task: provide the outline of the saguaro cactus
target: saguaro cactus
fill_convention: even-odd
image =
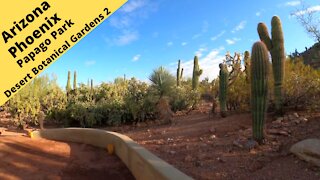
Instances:
[[[77,89],[77,74],[75,70],[74,72],[74,76],[73,89],[75,92]]]
[[[68,77],[67,81],[66,90],[67,93],[71,91],[71,73],[72,72],[68,71]]]
[[[251,69],[251,104],[252,112],[251,110],[252,115],[253,133],[253,139],[262,144],[264,137],[264,128],[266,113],[267,106],[268,88],[268,77],[269,57],[267,48],[263,42],[257,42],[252,46]]]
[[[222,64],[219,64],[220,69],[219,76],[219,95],[220,111],[221,117],[226,117],[226,113],[227,109],[226,105],[227,99],[227,91],[229,80],[228,75],[229,73],[227,69],[226,65],[221,63]]]
[[[183,73],[183,68],[181,69],[180,65],[181,61],[179,59],[178,63],[177,74],[177,86],[180,86],[181,84]]]
[[[199,85],[199,79],[203,71],[202,72],[202,68],[201,70],[198,63],[198,58],[196,55],[194,58],[193,76],[192,79],[192,86],[193,90],[197,90]]]
[[[267,27],[264,23],[259,23],[258,26],[258,31],[260,39],[264,42],[270,52],[272,59],[273,74],[274,80],[275,107],[277,114],[283,114],[282,101],[283,92],[282,91],[282,86],[284,78],[284,68],[285,58],[284,39],[281,22],[280,18],[278,16],[274,16],[271,21],[272,29],[271,33],[272,39],[270,38]]]
[[[250,55],[249,51],[245,51],[244,56],[244,62],[245,70],[244,70],[246,77],[247,82],[249,82],[251,78],[250,77]]]

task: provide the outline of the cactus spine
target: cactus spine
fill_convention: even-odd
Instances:
[[[202,69],[200,69],[198,62],[198,58],[199,57],[195,56],[194,61],[193,73],[192,82],[192,88],[193,90],[197,90],[199,85],[199,79],[202,73]]]
[[[283,92],[282,91],[282,86],[284,78],[284,68],[285,58],[284,39],[281,22],[280,18],[278,16],[274,16],[271,21],[272,29],[271,33],[272,39],[270,38],[267,27],[264,23],[259,23],[258,26],[258,31],[260,39],[264,42],[270,52],[272,59],[273,74],[274,80],[274,85],[275,103],[276,113],[279,114],[283,114],[282,101]]]
[[[220,69],[219,76],[219,95],[220,111],[221,117],[226,117],[227,105],[226,100],[227,102],[227,91],[229,78],[228,77],[229,72],[228,71],[226,65],[221,63],[222,64],[219,64]]]
[[[75,70],[74,72],[74,76],[73,89],[75,92],[77,89],[77,74]]]
[[[251,103],[252,113],[253,135],[253,139],[262,144],[264,137],[264,126],[267,106],[268,88],[268,79],[269,57],[267,48],[263,42],[257,42],[252,46],[251,69]]]
[[[71,90],[71,73],[72,72],[68,71],[68,75],[66,89],[67,95]]]
[[[177,86],[180,86],[181,84],[183,73],[183,68],[181,69],[180,65],[181,61],[179,59],[178,63],[177,74]]]

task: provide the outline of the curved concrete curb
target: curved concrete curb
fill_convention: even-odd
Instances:
[[[191,180],[192,178],[186,175],[180,171],[156,156],[135,142],[130,138],[124,135],[118,133],[101,130],[94,129],[72,128],[68,128],[64,129],[54,129],[35,131],[31,135],[32,138],[43,138],[52,140],[72,142],[89,144],[94,146],[103,148],[107,148],[108,145],[113,144],[115,153],[123,162],[129,169],[136,179],[141,180],[162,180],[166,179],[179,180]]]

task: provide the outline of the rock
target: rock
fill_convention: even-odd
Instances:
[[[293,113],[293,115],[295,118],[299,118],[299,117],[298,113],[294,112],[296,113]]]
[[[271,123],[276,124],[280,124],[283,120],[285,118],[281,117],[279,117],[274,121]]]
[[[259,145],[257,141],[250,139],[245,145],[246,149],[251,150],[257,147],[259,146],[257,145]]]
[[[216,135],[212,135],[211,134],[210,139],[216,139]]]
[[[236,141],[233,141],[233,145],[239,147],[239,148],[243,148],[243,146],[238,140],[234,140]]]
[[[302,117],[301,116],[300,121],[304,122],[308,122],[308,119],[304,117]]]
[[[222,163],[225,163],[226,161],[219,157],[218,156],[217,160]]]
[[[308,139],[299,142],[295,144],[290,148],[290,152],[294,154],[300,158],[301,159],[311,163],[319,167],[320,167],[320,139]]]
[[[175,155],[176,153],[176,151],[170,151],[171,156],[172,155]]]
[[[184,160],[184,161],[189,162],[193,161],[193,159],[191,155],[187,155]]]
[[[214,128],[210,128],[209,131],[211,133],[215,133],[216,131],[216,129]]]
[[[280,135],[289,136],[289,133],[287,131],[275,129],[269,129],[268,132],[270,134]]]

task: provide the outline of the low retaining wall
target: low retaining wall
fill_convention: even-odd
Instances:
[[[70,142],[83,143],[103,148],[107,148],[108,145],[112,144],[114,147],[114,152],[123,162],[129,169],[136,179],[141,180],[163,180],[167,179],[178,180],[191,180],[192,178],[186,175],[180,171],[156,156],[135,142],[130,138],[124,135],[118,133],[101,130],[94,129],[74,128],[68,128],[64,129],[52,129],[36,131],[32,132],[31,137],[34,138],[42,138],[59,141],[65,141]]]

